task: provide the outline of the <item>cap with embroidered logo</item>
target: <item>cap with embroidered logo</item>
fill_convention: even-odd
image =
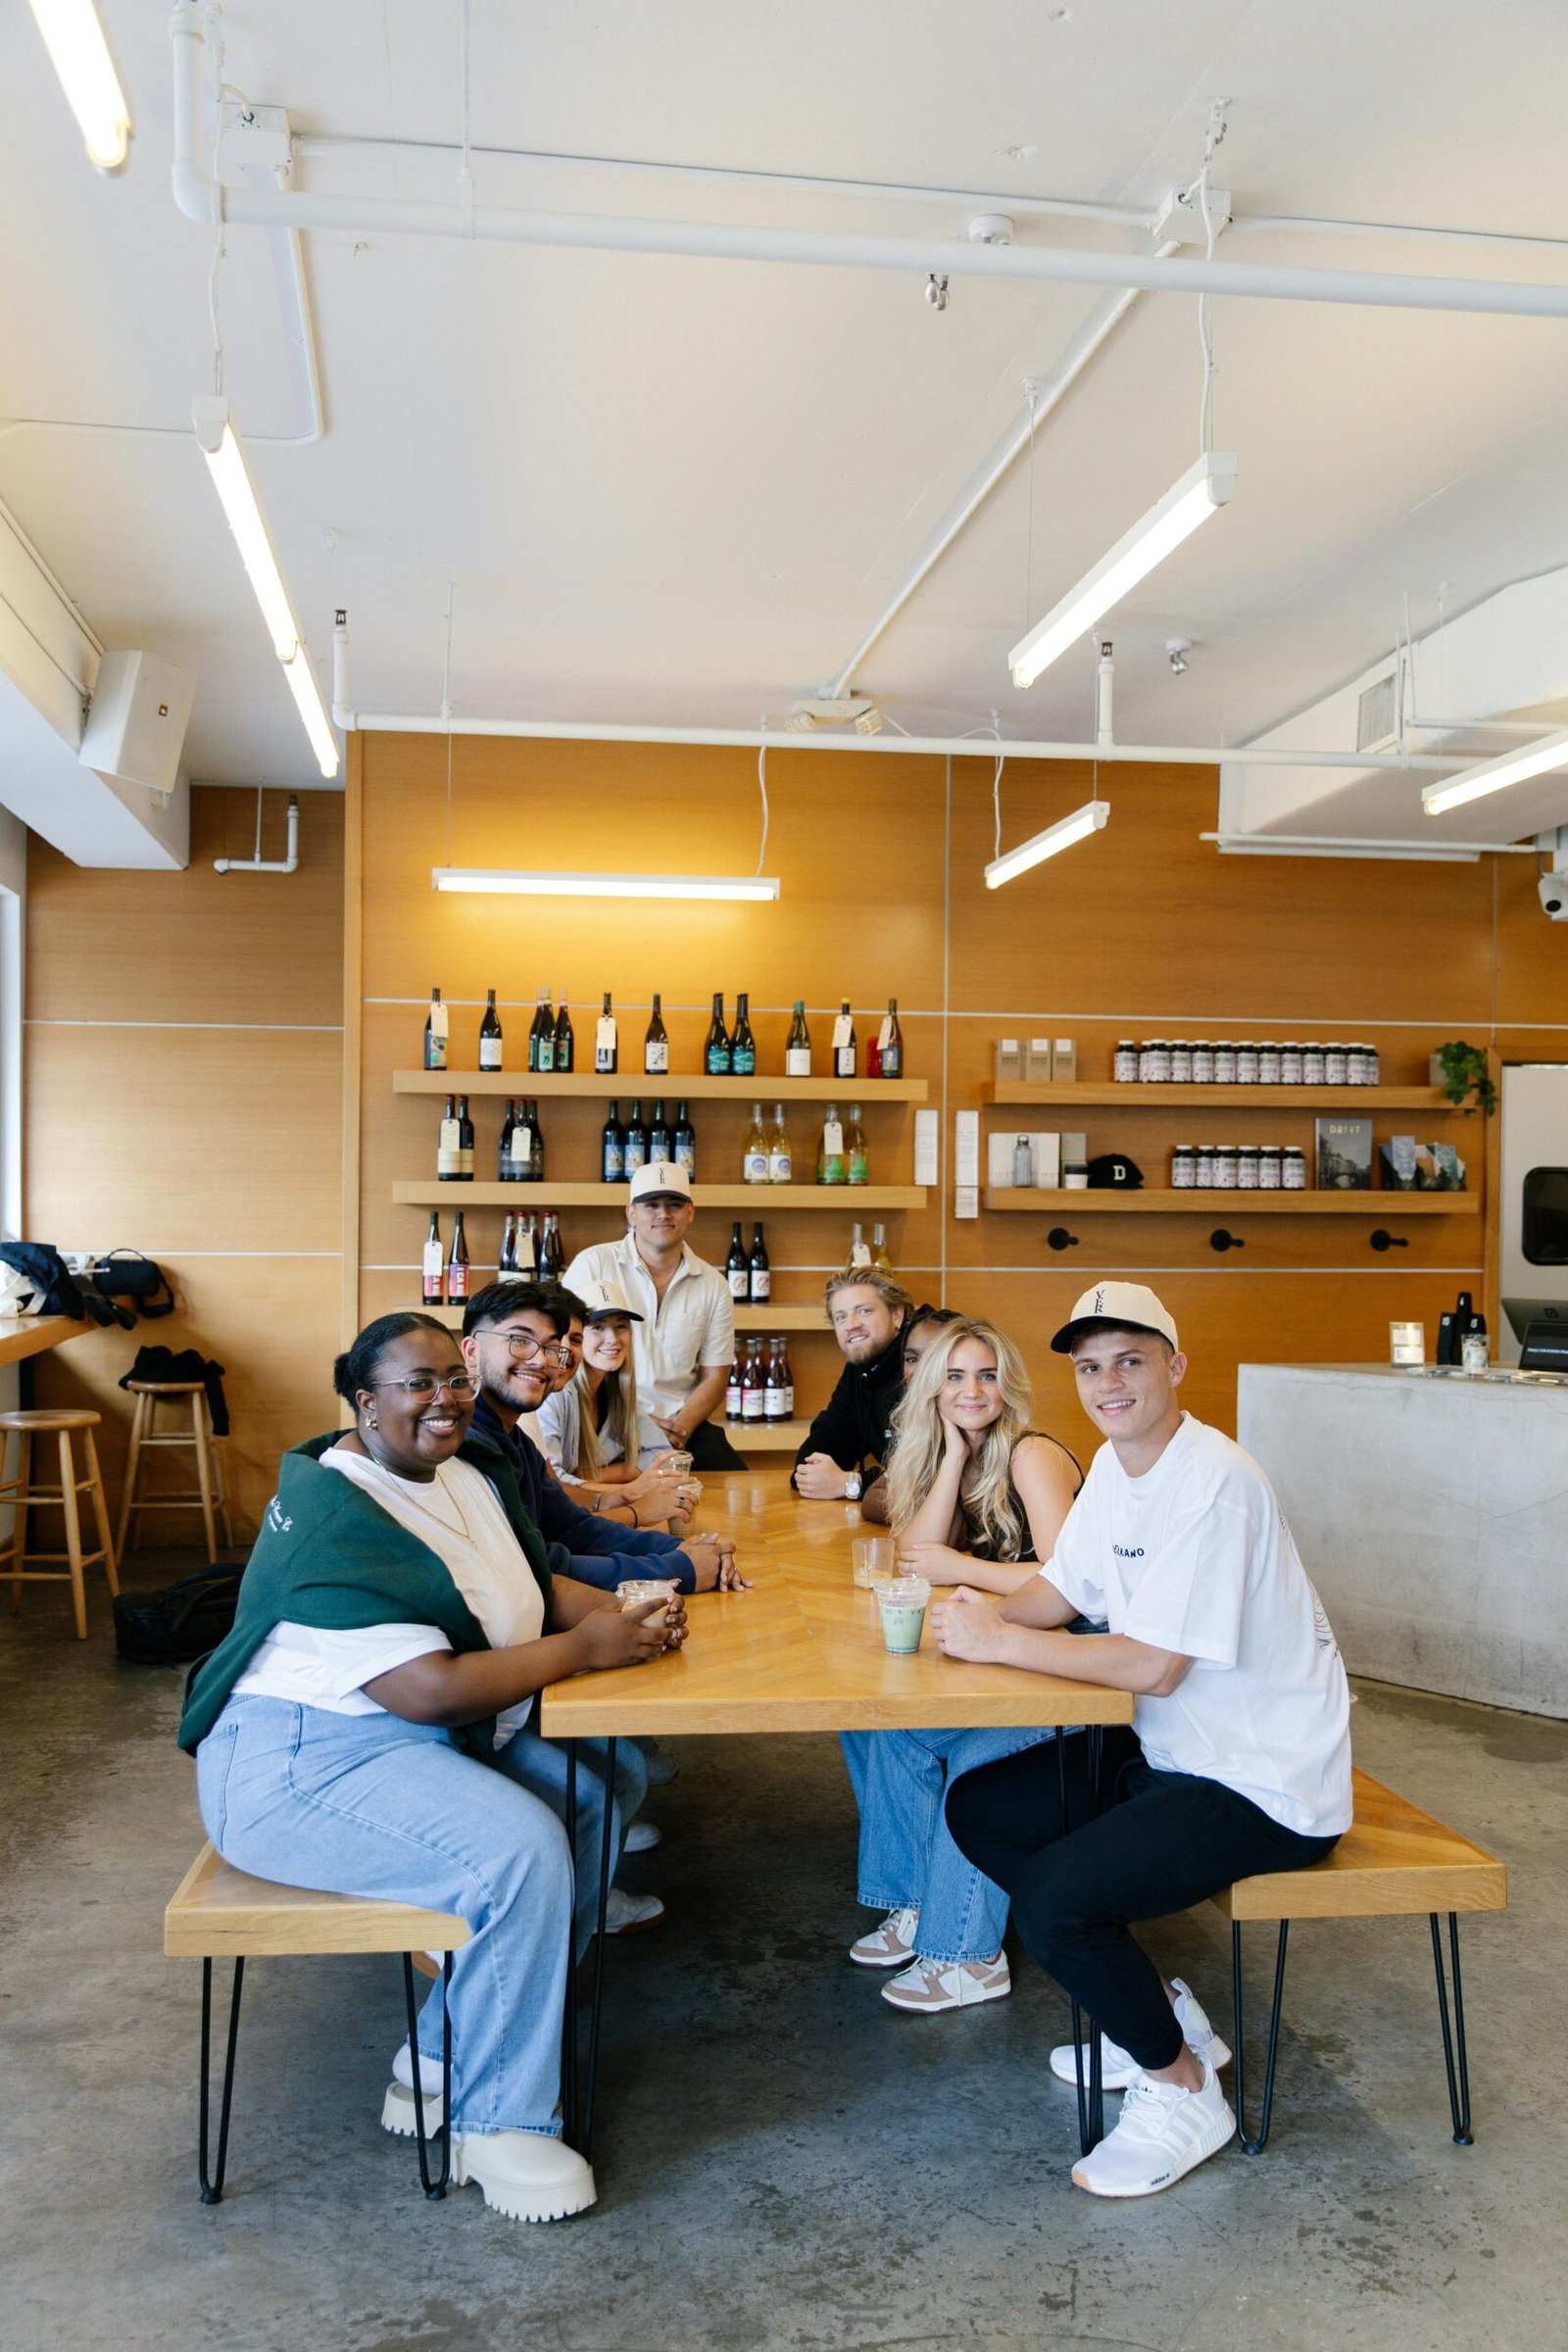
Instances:
[[[1085,1292],[1074,1304],[1070,1318],[1054,1335],[1050,1343],[1054,1352],[1068,1353],[1082,1333],[1100,1327],[1152,1332],[1166,1339],[1173,1349],[1180,1348],[1175,1320],[1152,1290],[1140,1284],[1113,1281],[1100,1284]]]
[[[578,1284],[576,1293],[587,1310],[584,1319],[586,1325],[612,1317],[623,1318],[632,1321],[646,1320],[641,1313],[631,1307],[619,1286],[608,1280],[596,1280]]]
[[[687,1200],[692,1199],[690,1181],[683,1166],[668,1161],[649,1161],[637,1169],[631,1180],[629,1198],[634,1202],[659,1195],[668,1196]]]

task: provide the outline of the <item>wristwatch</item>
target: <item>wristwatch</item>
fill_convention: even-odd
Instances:
[[[862,1480],[858,1471],[851,1471],[846,1477],[844,1493],[847,1499],[857,1500],[860,1497],[862,1490]]]

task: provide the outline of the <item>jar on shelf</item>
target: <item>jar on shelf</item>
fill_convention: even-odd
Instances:
[[[1211,1084],[1215,1082],[1215,1049],[1211,1042],[1198,1041],[1192,1045],[1192,1081],[1196,1084]]]
[[[1376,1049],[1368,1043],[1360,1042],[1349,1048],[1349,1083],[1361,1086],[1374,1086],[1378,1084],[1379,1060]]]
[[[1238,1079],[1238,1049],[1234,1043],[1217,1042],[1213,1048],[1214,1061],[1213,1079],[1216,1084],[1236,1084]]]
[[[1189,1084],[1194,1080],[1194,1049],[1190,1041],[1173,1041],[1170,1045],[1170,1079],[1172,1083]]]
[[[1303,1082],[1303,1049],[1299,1041],[1283,1044],[1280,1050],[1281,1057],[1280,1079],[1282,1084],[1298,1085]]]
[[[1282,1152],[1279,1146],[1262,1145],[1258,1151],[1258,1189],[1269,1191],[1279,1190],[1282,1186]]]
[[[1117,1041],[1113,1055],[1113,1080],[1118,1083],[1136,1082],[1140,1075],[1140,1054],[1138,1045],[1132,1040]]]
[[[1329,1086],[1347,1086],[1349,1082],[1349,1056],[1347,1048],[1341,1044],[1330,1044],[1325,1048],[1324,1060],[1324,1083]]]
[[[1214,1148],[1214,1168],[1213,1183],[1216,1190],[1236,1190],[1238,1185],[1238,1149],[1236,1145],[1217,1144]]]
[[[1301,1083],[1310,1086],[1319,1086],[1325,1082],[1326,1051],[1322,1044],[1309,1042],[1301,1046],[1302,1059]]]
[[[1375,1087],[1381,1083],[1381,1059],[1378,1048],[1373,1044],[1367,1044],[1363,1049],[1365,1059],[1364,1083]]]
[[[1258,1078],[1260,1084],[1281,1084],[1283,1077],[1283,1049],[1277,1042],[1265,1042],[1258,1046]]]
[[[1214,1167],[1214,1148],[1206,1143],[1197,1148],[1195,1158],[1195,1189],[1208,1190],[1213,1188],[1215,1182]]]
[[[1282,1156],[1282,1189],[1294,1192],[1304,1192],[1307,1188],[1305,1153],[1298,1148],[1285,1148]]]
[[[1236,1079],[1239,1084],[1256,1085],[1260,1080],[1260,1057],[1258,1046],[1250,1040],[1239,1044],[1236,1050]]]
[[[1189,1144],[1176,1146],[1173,1151],[1171,1165],[1171,1184],[1173,1189],[1194,1189],[1197,1181],[1197,1149]]]
[[[1140,1048],[1140,1080],[1145,1083],[1170,1083],[1170,1049],[1166,1041],[1146,1041]]]
[[[1240,1190],[1248,1191],[1259,1189],[1259,1152],[1256,1147],[1250,1145],[1241,1145],[1237,1152],[1237,1185]]]

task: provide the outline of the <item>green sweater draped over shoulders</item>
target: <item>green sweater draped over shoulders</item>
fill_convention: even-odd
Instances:
[[[308,1441],[282,1457],[278,1485],[242,1578],[234,1626],[220,1645],[194,1665],[188,1674],[177,1743],[191,1753],[216,1723],[240,1677],[275,1627],[284,1620],[326,1631],[362,1630],[388,1623],[432,1625],[445,1634],[455,1652],[482,1650],[490,1643],[438,1553],[399,1524],[361,1485],[318,1458],[350,1433],[338,1431]],[[549,1624],[552,1578],[542,1539],[528,1516],[512,1467],[496,1448],[469,1438],[456,1455],[489,1479],[542,1594]],[[493,1755],[493,1717],[450,1732],[455,1745],[487,1761]]]

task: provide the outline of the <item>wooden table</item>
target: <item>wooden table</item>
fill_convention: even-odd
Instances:
[[[23,1360],[73,1338],[83,1335],[98,1328],[92,1321],[63,1315],[25,1315],[0,1317],[0,1366]]]
[[[852,1538],[883,1532],[865,1525],[856,1505],[803,1500],[788,1487],[788,1463],[705,1480],[700,1524],[734,1537],[738,1564],[756,1583],[749,1592],[691,1596],[687,1645],[642,1666],[583,1675],[545,1689],[540,1730],[552,1739],[785,1732],[854,1732],[903,1729],[1131,1724],[1131,1693],[1014,1668],[951,1660],[936,1649],[927,1627],[919,1652],[897,1657],[884,1650],[876,1596],[852,1584]],[[575,1972],[568,1972],[564,2088],[567,2132],[586,2157],[590,2150],[606,1937],[603,1929],[612,1859],[607,1807],[585,2075],[578,2084]],[[1086,2150],[1101,2136],[1100,2035],[1092,2029],[1090,2082],[1079,2084],[1080,2137]],[[1073,2041],[1082,2050],[1082,2026],[1074,2003]],[[574,1762],[568,1768],[568,1811],[573,1807]]]

